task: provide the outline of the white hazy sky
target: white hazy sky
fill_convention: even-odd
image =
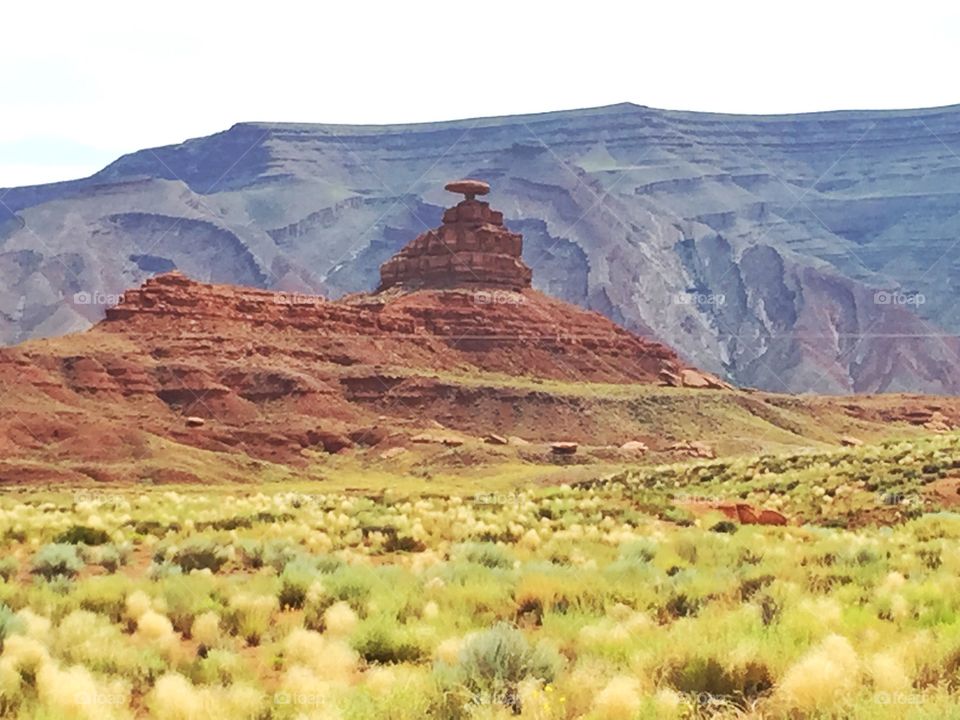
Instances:
[[[960,103],[955,73],[960,65],[960,9],[956,2],[821,0],[785,2],[592,0],[588,2],[493,0],[478,2],[263,1],[165,0],[159,3],[35,0],[4,4],[0,64],[0,187],[86,176],[123,153],[209,134],[246,120],[348,123],[425,121],[587,107],[629,101],[653,107],[740,113],[781,113],[837,109],[918,107]]]

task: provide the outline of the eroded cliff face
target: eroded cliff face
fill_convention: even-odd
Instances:
[[[0,341],[7,343],[79,329],[102,316],[106,303],[76,304],[75,293],[110,297],[173,265],[195,278],[334,296],[376,288],[380,265],[412,238],[439,223],[445,202],[438,181],[456,175],[495,181],[491,199],[512,229],[526,234],[523,262],[534,270],[534,287],[606,315],[628,328],[675,346],[688,361],[741,383],[775,390],[834,392],[904,390],[958,393],[959,304],[960,162],[960,109],[748,117],[658,111],[630,104],[597,109],[519,117],[390,127],[242,124],[215,136],[125,156],[89,180],[7,191],[0,209]]]

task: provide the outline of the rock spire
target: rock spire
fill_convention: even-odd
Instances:
[[[504,227],[502,213],[491,209],[488,203],[475,198],[488,193],[490,188],[486,182],[468,179],[448,183],[444,189],[466,196],[458,204],[445,210],[441,227],[426,231],[412,241],[381,266],[380,291],[399,286],[412,289],[427,288],[496,288],[518,290],[531,287],[532,270],[521,260],[522,236]]]

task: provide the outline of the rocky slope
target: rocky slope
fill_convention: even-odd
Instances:
[[[683,364],[669,348],[632,335],[596,313],[583,311],[533,290],[392,288],[380,293],[353,295],[340,301],[233,286],[202,284],[173,271],[150,279],[107,312],[107,319],[85,332],[0,349],[0,485],[59,482],[206,482],[271,477],[289,467],[297,478],[323,479],[332,453],[375,473],[402,460],[407,472],[424,474],[449,465],[550,464],[553,441],[581,443],[576,463],[617,462],[668,461],[695,456],[848,442],[846,435],[873,438],[960,428],[960,399],[896,395],[848,398],[787,396],[727,389],[714,377]]]
[[[906,390],[957,393],[960,389],[960,306],[956,301],[960,223],[960,108],[752,117],[661,111],[627,104],[589,110],[405,126],[364,127],[247,123],[210,137],[127,155],[87,180],[0,192],[0,341],[9,343],[78,329],[98,320],[114,295],[156,273],[178,268],[194,279],[332,296],[377,288],[379,267],[412,236],[440,223],[444,202],[437,182],[454,174],[496,181],[492,197],[513,230],[525,234],[524,260],[534,271],[534,288],[606,315],[630,329],[676,347],[688,361],[742,384],[777,390],[839,393]]]

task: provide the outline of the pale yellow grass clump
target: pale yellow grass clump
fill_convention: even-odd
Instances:
[[[886,575],[882,583],[878,586],[877,591],[878,596],[886,600],[888,604],[888,608],[891,616],[896,619],[905,619],[910,613],[911,609],[909,601],[900,593],[906,584],[906,579],[900,572],[892,571]]]
[[[200,643],[208,647],[214,647],[219,643],[221,635],[220,630],[220,619],[216,612],[209,611],[197,616],[194,620],[191,627],[191,636]]]
[[[395,669],[387,667],[374,666],[364,674],[364,685],[375,694],[382,695],[387,694],[398,683],[398,675]]]
[[[555,684],[560,695],[565,698],[565,706],[569,717],[577,717],[586,716],[594,706],[595,699],[604,689],[607,683],[604,679],[606,668],[602,663],[590,661],[575,667],[570,673],[560,676]]]
[[[889,605],[891,616],[897,619],[905,619],[910,613],[910,603],[904,596],[898,593],[896,593],[890,596]]]
[[[683,707],[682,698],[677,692],[669,688],[661,688],[653,695],[653,701],[656,712],[656,717],[665,719],[680,717]]]
[[[870,656],[865,663],[869,675],[876,689],[889,693],[908,692],[912,686],[912,682],[907,670],[901,658],[892,652],[882,652]]]
[[[536,530],[530,529],[524,533],[518,542],[518,545],[528,550],[533,551],[540,547],[542,541],[540,536]]]
[[[850,697],[859,685],[860,659],[846,637],[834,634],[828,636],[787,670],[776,691],[776,698],[786,706],[803,710],[810,710],[820,707],[830,707]]]
[[[437,659],[449,665],[454,665],[458,663],[460,654],[465,644],[466,638],[462,637],[450,637],[440,642],[435,649],[434,654]]]
[[[598,717],[604,720],[631,720],[639,712],[642,702],[640,691],[640,685],[637,679],[626,676],[618,676],[611,679],[595,698],[594,707]]]
[[[409,565],[412,571],[417,574],[420,574],[426,570],[443,562],[443,555],[434,548],[429,548],[423,552],[413,554],[410,558]]]
[[[50,661],[49,653],[45,645],[38,640],[22,635],[16,634],[6,638],[2,655],[0,659],[0,695],[7,697],[15,697],[20,693],[23,677],[31,674],[35,674],[40,667]]]
[[[560,696],[552,685],[544,685],[539,679],[527,678],[519,683],[517,690],[522,710],[520,716],[521,720],[546,720],[563,716],[566,700]]]
[[[301,666],[310,670],[319,681],[346,684],[352,680],[357,670],[358,655],[342,640],[328,638],[314,631],[298,628],[289,634],[284,643],[285,658],[290,666]]]
[[[438,604],[434,601],[428,601],[423,608],[422,615],[424,619],[429,620],[435,619],[439,616],[440,612]]]
[[[342,716],[335,704],[335,686],[321,680],[317,676],[310,668],[300,665],[294,665],[285,672],[281,679],[279,690],[273,697],[276,706],[291,708],[294,712],[293,716],[298,720],[339,720]]]
[[[106,720],[133,717],[128,710],[130,689],[128,684],[122,680],[98,681],[85,667],[78,665],[62,670],[51,661],[42,665],[36,676],[38,697],[41,703],[62,717],[77,718],[81,720]]]
[[[837,631],[841,623],[843,608],[837,600],[831,597],[802,597],[797,603],[788,605],[783,612],[781,623],[786,631],[795,634],[812,642],[820,638],[824,632]]]
[[[169,654],[175,649],[179,641],[179,635],[174,631],[171,621],[163,615],[152,610],[146,610],[137,620],[136,636],[142,640],[155,646],[165,653]]]
[[[593,647],[620,645],[629,642],[645,631],[656,625],[645,613],[635,611],[623,604],[610,609],[609,617],[600,619],[597,623],[584,626],[579,633],[579,640],[584,646]]]
[[[892,592],[900,590],[906,583],[905,577],[900,573],[896,571],[888,573],[878,588],[878,591],[883,592]]]
[[[349,637],[357,627],[358,622],[358,618],[356,614],[346,602],[340,601],[330,606],[324,613],[324,625],[327,634],[336,637]]]
[[[127,636],[106,617],[86,610],[74,610],[60,621],[56,631],[56,640],[52,647],[69,661],[89,665],[100,663],[109,663],[114,672],[124,672],[135,663],[136,650],[127,641]]]
[[[130,594],[127,598],[125,604],[127,618],[137,621],[143,614],[152,609],[152,600],[144,591],[138,590]]]
[[[306,596],[306,603],[309,605],[314,605],[320,602],[326,595],[326,589],[321,580],[315,580],[308,586]]]
[[[237,684],[225,687],[195,686],[184,677],[176,673],[169,673],[158,680],[147,699],[153,717],[160,720],[244,720],[257,717],[261,714],[265,704],[265,698],[261,692],[247,685]]]
[[[152,610],[148,610],[139,616],[137,620],[137,633],[146,640],[163,644],[172,636],[175,636],[171,621],[163,615]]]
[[[424,591],[429,593],[432,592],[438,592],[444,588],[446,584],[442,578],[438,577],[432,578],[424,584]]]
[[[321,531],[316,531],[308,530],[309,534],[307,536],[306,544],[309,549],[314,552],[330,552],[333,548],[333,540],[325,533]]]
[[[242,592],[231,596],[228,602],[230,608],[238,616],[238,629],[244,637],[256,636],[258,638],[267,632],[274,616],[279,609],[279,601],[275,595],[261,595]]]
[[[29,608],[23,608],[15,614],[22,624],[23,628],[23,634],[29,637],[45,643],[49,643],[51,632],[51,620],[34,612]]]
[[[611,528],[606,534],[603,539],[603,543],[613,546],[617,546],[636,541],[638,536],[632,527],[624,526],[623,527]]]

